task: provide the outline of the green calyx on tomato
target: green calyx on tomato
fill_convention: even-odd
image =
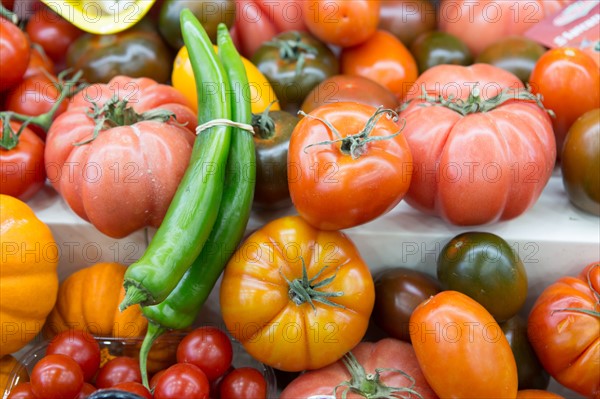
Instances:
[[[341,142],[340,151],[346,155],[350,155],[353,159],[357,159],[366,151],[365,147],[370,142],[382,140],[390,140],[397,136],[402,132],[402,127],[396,132],[388,136],[369,137],[380,118],[385,115],[394,120],[398,120],[398,114],[392,110],[380,107],[375,112],[367,121],[363,129],[356,134],[343,137],[337,129],[328,121],[300,111],[299,115],[320,121],[330,129],[337,137],[337,139],[309,144],[304,149],[305,152],[307,148],[314,146],[332,144],[337,142]]]
[[[128,107],[128,99],[119,99],[115,95],[101,107],[92,102],[92,110],[88,114],[95,122],[95,127],[91,138],[74,144],[75,145],[82,145],[87,144],[96,139],[102,130],[110,129],[119,126],[130,126],[143,121],[155,121],[166,122],[171,118],[176,118],[173,112],[161,109],[155,109],[138,114],[132,107]]]
[[[305,64],[307,54],[315,56],[318,54],[317,48],[309,43],[303,41],[302,35],[298,31],[290,32],[291,38],[285,38],[282,36],[273,38],[273,39],[265,44],[265,46],[269,46],[277,48],[279,51],[279,55],[283,61],[296,64],[295,71],[297,76],[301,74]]]
[[[405,393],[414,394],[417,398],[423,399],[422,395],[414,389],[416,383],[414,378],[402,370],[396,369],[376,369],[374,374],[367,374],[364,368],[355,357],[352,352],[348,352],[342,359],[351,377],[350,381],[344,381],[334,387],[333,396],[336,397],[338,388],[346,387],[346,389],[342,394],[342,398],[345,398],[348,392],[357,393],[366,398],[375,398],[388,399],[399,398],[398,394]],[[409,387],[390,387],[386,385],[380,380],[382,372],[394,372],[400,374],[412,382]]]

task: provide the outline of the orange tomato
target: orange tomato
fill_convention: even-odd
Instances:
[[[343,49],[341,56],[341,74],[365,76],[387,88],[402,101],[418,76],[418,70],[416,62],[413,56],[400,40],[393,35],[385,31],[379,30],[363,43],[353,47]]]
[[[361,43],[368,39],[376,30],[379,23],[380,0],[306,0],[302,1],[304,22],[309,31],[323,42],[343,47],[353,46]]]
[[[529,390],[522,390],[518,391],[516,399],[565,399],[564,397],[554,393],[548,391],[531,389]]]
[[[353,243],[343,233],[336,231],[321,231],[311,226],[299,216],[287,216],[268,223],[248,237],[233,255],[225,268],[220,291],[220,305],[223,319],[228,330],[244,347],[249,354],[261,362],[284,371],[296,371],[321,368],[336,361],[360,342],[366,331],[374,303],[374,285],[368,266],[362,259]]]
[[[569,129],[576,119],[591,109],[600,108],[600,70],[594,60],[584,51],[574,48],[556,48],[548,51],[539,58],[531,73],[529,82],[532,88],[532,93],[543,95],[543,103],[545,107],[553,111],[556,115],[552,120],[556,140],[557,154],[559,156]]]
[[[429,384],[440,398],[453,399],[515,398],[517,393],[518,379],[516,364],[510,345],[500,327],[491,314],[481,305],[469,297],[456,291],[444,291],[419,304],[410,317],[411,328],[410,335],[421,368]]]

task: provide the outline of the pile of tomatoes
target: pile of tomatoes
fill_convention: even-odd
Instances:
[[[82,399],[106,390],[130,392],[148,399],[215,398],[230,399],[267,398],[267,382],[261,371],[252,367],[232,367],[234,352],[230,339],[223,331],[215,327],[200,327],[184,335],[176,344],[176,360],[171,362],[168,356],[162,361],[169,361],[168,366],[161,370],[156,370],[149,382],[150,391],[142,383],[142,377],[138,360],[125,354],[113,355],[106,348],[102,349],[98,341],[86,331],[70,330],[56,335],[48,344],[44,356],[38,360],[33,367],[28,381],[20,381],[12,390],[8,397],[12,399]]]

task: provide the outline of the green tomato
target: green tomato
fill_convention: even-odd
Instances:
[[[480,53],[476,59],[475,63],[485,63],[499,67],[514,74],[524,83],[528,83],[531,72],[537,61],[546,51],[544,47],[536,42],[527,38],[519,36],[508,36],[489,46]]]
[[[420,74],[432,67],[443,64],[449,64],[467,66],[472,64],[473,60],[472,54],[464,42],[455,36],[444,32],[436,31],[429,31],[418,36],[411,45],[410,50],[416,60]]]
[[[467,295],[475,300],[485,307],[498,322],[512,318],[522,307],[527,295],[527,275],[522,262],[518,255],[505,240],[495,234],[484,232],[467,232],[458,235],[450,240],[443,248],[437,261],[437,276],[445,290],[455,290]]]

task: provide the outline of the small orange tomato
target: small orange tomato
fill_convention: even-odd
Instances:
[[[569,129],[576,119],[591,109],[600,108],[600,70],[594,60],[584,51],[574,48],[564,48],[551,49],[539,58],[531,73],[529,82],[534,94],[541,94],[543,98],[543,103],[546,108],[551,110],[557,115],[552,120],[557,146],[557,155],[561,154],[563,144]]]
[[[469,297],[456,291],[444,291],[419,304],[410,317],[411,328],[410,335],[421,368],[429,384],[440,398],[457,399],[516,398],[518,386],[518,376],[515,360],[509,344],[499,325],[484,307]]]
[[[380,0],[306,0],[301,2],[303,7],[303,20],[309,31],[323,42],[334,45],[344,47],[354,46],[363,42],[375,33],[379,22],[380,6]]]
[[[565,399],[564,397],[554,393],[548,391],[542,390],[528,389],[530,390],[522,390],[518,391],[516,399]]]
[[[379,30],[365,42],[356,46],[343,49],[341,56],[341,72],[344,74],[364,76],[384,86],[397,96],[399,100],[403,100],[406,94],[419,75],[416,62],[413,56],[400,40],[388,32]]]

